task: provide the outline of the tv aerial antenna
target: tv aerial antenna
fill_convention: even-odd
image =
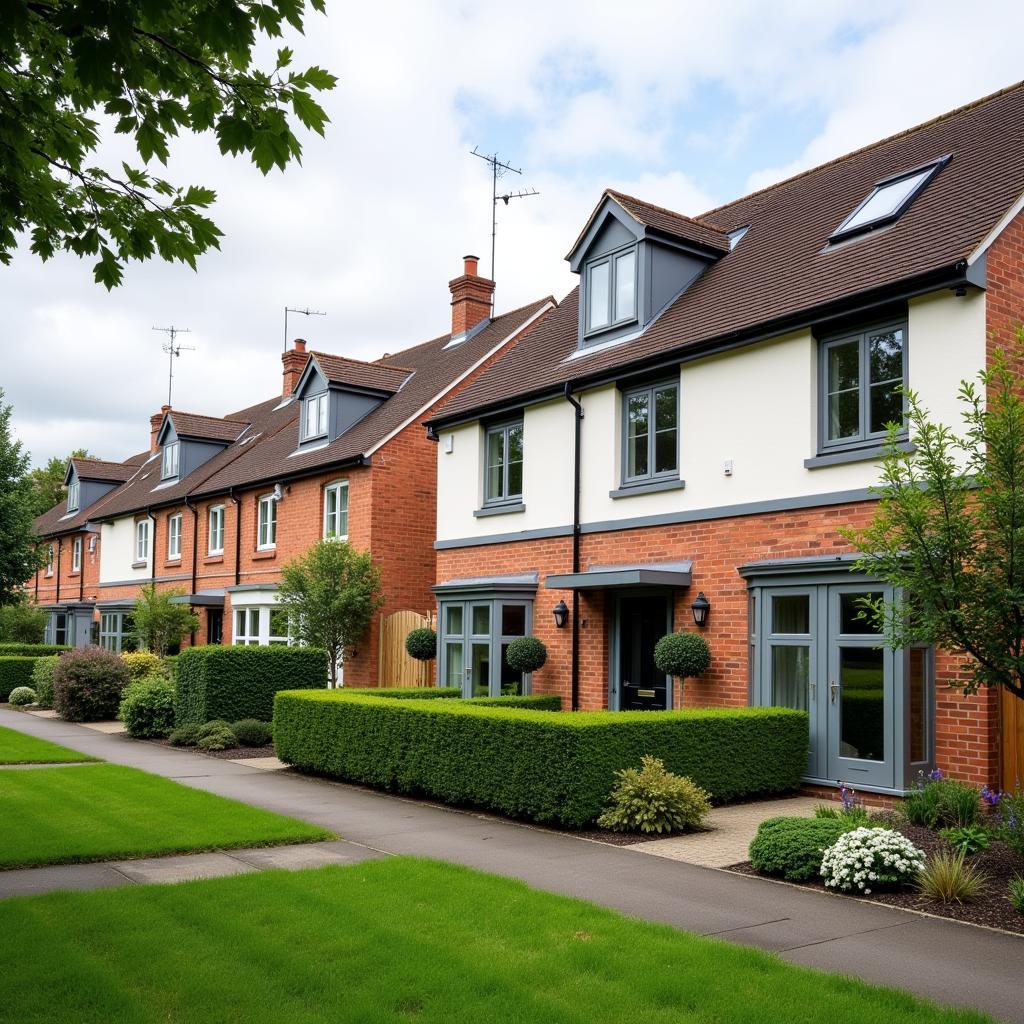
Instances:
[[[535,189],[531,188],[499,192],[498,182],[509,173],[522,175],[522,169],[514,167],[506,161],[500,160],[497,153],[489,154],[481,153],[478,147],[474,147],[470,154],[487,163],[491,167],[492,183],[492,223],[491,246],[490,279],[495,282],[496,219],[498,202],[502,201],[506,207],[512,199],[532,197],[541,194]],[[494,295],[492,291],[492,312],[494,307]]]
[[[294,308],[286,306],[284,310],[284,346],[283,351],[287,352],[288,346],[288,317],[290,313],[301,314],[307,316],[326,316],[327,312],[314,310],[310,308]]]
[[[167,327],[153,327],[152,330],[168,335],[168,341],[162,344],[162,350],[167,353],[169,358],[168,375],[168,390],[167,405],[171,406],[172,402],[171,398],[172,394],[173,372],[174,358],[179,357],[182,351],[195,351],[194,346],[187,346],[176,342],[177,335],[190,333],[189,328],[178,328],[173,325]]]

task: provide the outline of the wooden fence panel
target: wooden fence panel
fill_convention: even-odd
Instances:
[[[402,610],[382,618],[380,624],[378,686],[385,687],[432,686],[435,661],[421,662],[411,658],[406,652],[405,641],[410,631],[416,628],[426,627],[435,628],[435,615],[422,615],[412,610]]]
[[[1024,701],[1016,697],[1004,688],[1001,688],[1000,726],[1001,730],[1001,788],[1005,791],[1013,791],[1019,784],[1024,785]]]

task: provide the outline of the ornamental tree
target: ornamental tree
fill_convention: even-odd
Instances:
[[[429,661],[435,659],[437,654],[437,636],[435,631],[428,627],[420,627],[410,631],[406,638],[405,645],[407,654],[414,659],[420,661]]]
[[[865,601],[862,613],[884,635],[886,644],[898,649],[920,642],[964,654],[963,675],[949,682],[971,694],[983,687],[1000,686],[1024,700],[1024,401],[1020,394],[1020,380],[1002,352],[997,352],[989,369],[960,384],[961,432],[933,420],[915,392],[906,391],[911,451],[900,450],[899,424],[890,424],[880,483],[875,489],[880,503],[868,528],[841,532],[861,552],[855,567],[895,587],[895,601]],[[1019,351],[1024,352],[1024,330],[1017,329]]]
[[[18,603],[23,599],[21,587],[37,568],[38,555],[33,527],[35,512],[31,481],[28,474],[29,457],[19,440],[14,437],[11,427],[12,407],[3,401],[4,393],[0,387],[0,606]],[[0,170],[0,198],[3,194],[2,178],[4,171]]]
[[[668,675],[682,679],[698,676],[707,670],[711,661],[710,649],[704,637],[698,633],[688,632],[679,632],[664,636],[655,644],[654,661],[658,670]]]
[[[186,603],[172,602],[171,598],[183,596],[185,592],[181,589],[157,590],[155,583],[142,587],[133,613],[134,633],[142,647],[157,655],[164,655],[171,649],[177,647],[186,636],[200,628],[200,620]]]
[[[125,261],[158,257],[195,266],[196,257],[219,244],[220,231],[205,214],[216,193],[200,184],[178,185],[151,173],[146,164],[168,162],[172,141],[181,131],[215,134],[221,154],[247,154],[264,174],[300,158],[301,148],[290,118],[322,136],[328,118],[312,94],[335,87],[335,77],[319,67],[292,70],[293,51],[281,46],[271,68],[254,67],[254,52],[264,38],[279,39],[286,28],[303,31],[305,0],[123,0],[93,4],[83,0],[6,0],[0,37],[0,149],[4,153],[0,181],[0,262],[9,264],[20,234],[28,233],[32,251],[45,260],[61,249],[98,259],[93,268],[96,281],[110,289],[121,282]],[[125,161],[115,165],[97,154],[105,134],[129,137],[143,166]],[[309,0],[312,10],[324,13],[326,0]]]

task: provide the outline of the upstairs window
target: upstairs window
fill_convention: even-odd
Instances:
[[[50,576],[53,574],[54,560],[54,549],[52,544],[47,547],[46,576]]]
[[[78,510],[80,501],[80,485],[77,480],[73,480],[68,486],[67,495],[67,512]]]
[[[324,537],[330,539],[347,540],[349,531],[348,524],[348,496],[349,486],[347,480],[328,485],[325,489],[324,496]]]
[[[224,548],[224,536],[225,506],[221,505],[211,506],[208,515],[208,555],[214,555],[223,554]]]
[[[272,494],[259,498],[258,507],[257,549],[262,550],[274,549],[276,545],[276,528],[277,524],[276,509],[276,502]]]
[[[302,440],[308,440],[325,436],[328,430],[328,395],[327,392],[305,399],[303,403],[302,434]]]
[[[72,553],[72,572],[81,572],[82,554],[82,537],[76,537],[73,542]]]
[[[858,447],[872,442],[877,443],[886,435],[889,422],[899,423],[905,428],[903,390],[906,386],[906,323],[895,323],[872,329],[823,340],[820,352],[819,405],[821,448],[827,450]]]
[[[182,514],[178,513],[169,517],[167,523],[168,530],[167,553],[167,559],[177,559],[181,557]]]
[[[485,464],[485,504],[507,504],[521,501],[523,490],[523,420],[519,420],[490,427],[486,431]]]
[[[623,482],[627,485],[674,478],[679,472],[678,446],[679,386],[677,381],[628,390],[624,395],[624,437]]]
[[[594,261],[586,267],[587,309],[587,333],[596,332],[635,320],[637,315],[637,253],[636,246]]]
[[[178,476],[179,470],[179,442],[175,441],[164,445],[163,450],[161,475],[162,479],[174,478]]]
[[[142,563],[147,561],[149,556],[149,519],[141,519],[136,522],[136,542],[135,547],[136,563]]]

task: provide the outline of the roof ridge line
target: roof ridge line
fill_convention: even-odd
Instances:
[[[789,184],[811,174],[906,137],[915,132],[930,126],[937,124],[1024,87],[1024,79],[1010,85],[888,136],[862,146],[785,178],[710,209],[698,215],[696,221],[706,227],[716,227],[713,225],[703,224],[704,219],[728,208]]]
[[[703,224],[698,218],[660,205],[617,189],[606,187],[605,194],[614,198],[619,196],[653,210],[686,220],[702,228],[727,236],[727,231],[714,225]]]

